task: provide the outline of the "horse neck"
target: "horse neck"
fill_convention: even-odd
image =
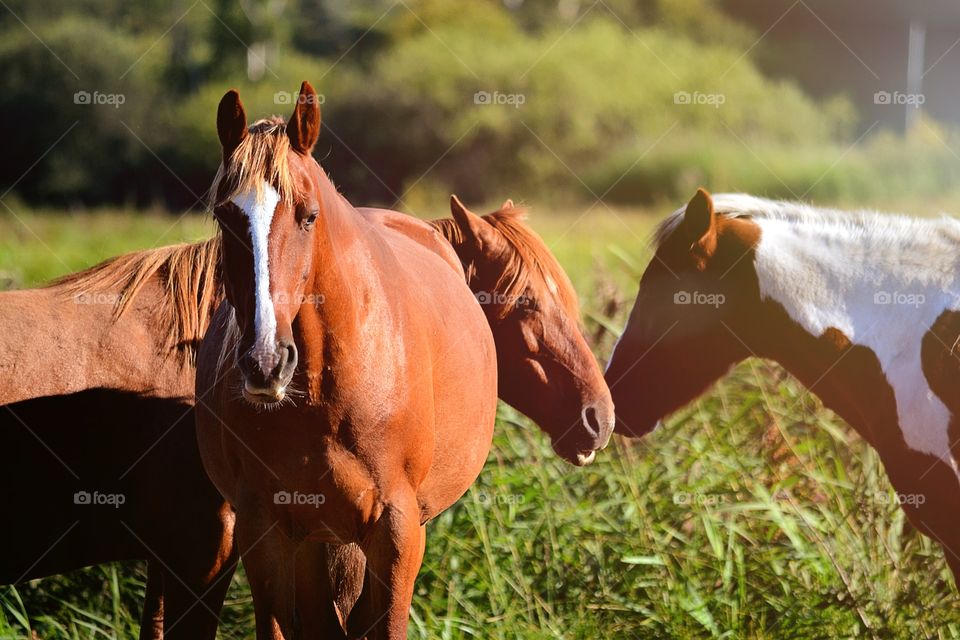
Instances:
[[[478,258],[474,255],[474,251],[468,248],[465,242],[452,218],[443,218],[430,221],[431,226],[439,232],[454,250],[464,271],[467,285],[474,294],[479,293],[483,286],[476,277],[478,264]]]
[[[802,224],[797,222],[758,220],[762,233],[755,259],[760,295],[767,310],[752,333],[767,336],[758,347],[759,354],[776,360],[808,386],[832,409],[853,425],[867,440],[877,444],[876,423],[909,423],[913,418],[897,415],[897,406],[927,391],[921,351],[925,334],[943,312],[958,308],[955,281],[960,268],[958,245],[947,232],[905,220],[901,229],[886,227],[877,232],[855,226]],[[884,402],[895,395],[899,403]]]
[[[68,295],[59,287],[0,293],[0,325],[5,328],[0,334],[0,403],[4,404],[37,397],[69,394],[94,388],[115,389],[157,397],[189,397],[192,393],[192,366],[174,355],[161,353],[165,331],[154,326],[149,306],[136,303],[120,318],[114,318],[114,307],[109,293],[92,294],[86,300]],[[145,300],[165,294],[155,275],[137,295]]]
[[[307,403],[321,404],[331,380],[338,388],[351,388],[350,381],[366,378],[392,379],[388,372],[402,369],[404,365],[403,333],[398,328],[398,301],[404,296],[391,276],[403,268],[382,230],[361,215],[331,185],[322,192],[324,211],[314,230],[313,268],[304,288],[312,302],[300,305],[294,325],[294,334],[300,354],[301,370],[305,379]],[[363,354],[376,354],[375,359]]]
[[[373,255],[386,249],[383,239],[374,228],[335,188],[327,179],[321,184],[321,196],[324,206],[322,219],[315,228],[314,239],[312,277],[307,279],[306,293],[319,294],[324,301],[336,302],[336,305],[305,305],[305,310],[325,317],[324,322],[337,319],[325,318],[330,309],[336,308],[338,317],[343,316],[345,311],[353,322],[359,310],[358,302],[371,286],[370,276],[379,273],[378,269],[363,269],[364,265],[374,263]]]

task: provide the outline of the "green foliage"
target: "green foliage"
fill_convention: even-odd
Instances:
[[[219,152],[213,129],[214,105],[227,87],[238,86],[253,114],[287,113],[290,105],[274,101],[274,94],[294,92],[302,79],[311,79],[325,96],[323,136],[317,153],[340,187],[358,202],[395,204],[418,211],[452,190],[471,200],[499,198],[506,194],[554,200],[608,195],[633,202],[682,197],[698,182],[772,194],[861,195],[871,199],[899,181],[884,179],[891,166],[869,156],[855,168],[821,175],[856,137],[857,119],[849,102],[841,98],[813,101],[791,82],[763,77],[746,51],[751,36],[708,0],[583,3],[532,2],[515,5],[482,0],[459,3],[425,0],[395,6],[380,0],[357,4],[308,0],[260,5],[213,2],[208,8],[155,0],[150,15],[108,2],[100,14],[80,2],[52,20],[28,3],[12,6],[36,26],[37,39],[16,20],[1,21],[0,119],[17,123],[6,139],[19,153],[0,162],[0,179],[28,202],[87,204],[110,202],[196,207],[216,169]],[[956,162],[934,146],[883,139],[874,147],[918,154],[916,165],[933,169],[934,191],[953,175]],[[73,105],[73,92],[82,90],[124,95],[121,107]],[[247,44],[256,44],[266,63],[259,80],[248,79]],[[682,95],[705,97],[714,104],[677,104]],[[56,6],[58,0],[42,0],[36,7]]]
[[[711,135],[757,136],[785,144],[822,144],[850,133],[852,116],[841,104],[817,105],[791,84],[766,80],[748,60],[740,60],[733,49],[704,45],[664,30],[631,31],[610,18],[589,18],[569,33],[557,28],[534,36],[509,27],[489,31],[471,28],[477,20],[442,23],[428,30],[421,29],[380,53],[370,71],[351,77],[341,69],[345,91],[329,101],[328,117],[343,138],[365,140],[364,156],[374,173],[386,179],[397,196],[424,179],[442,184],[470,198],[494,197],[508,189],[532,192],[580,191],[579,177],[595,169],[598,163],[652,143],[672,131]],[[724,95],[722,108],[674,104],[677,91]],[[382,117],[392,125],[372,131],[366,123]],[[490,97],[490,103],[477,103],[479,91]]]
[[[159,82],[161,68],[154,57],[137,60],[151,44],[152,38],[119,33],[100,21],[79,17],[67,17],[40,27],[38,38],[23,29],[13,29],[0,38],[0,65],[5,70],[0,79],[0,113],[6,123],[3,140],[8,149],[17,151],[0,165],[0,180],[11,185],[17,182],[18,193],[30,199],[42,198],[63,202],[79,198],[137,200],[138,190],[148,188],[145,173],[154,167],[146,146],[156,143],[156,132],[151,129],[152,112],[150,105],[156,103],[163,90]],[[86,93],[91,103],[83,104],[77,92]],[[98,96],[108,96],[109,103],[95,104]],[[38,166],[26,171],[35,162],[42,160]]]
[[[670,144],[664,144],[644,155],[642,163],[635,160],[645,149],[633,149],[600,164],[585,177],[586,187],[594,192],[606,192],[607,200],[624,203],[667,200],[678,204],[699,186],[706,185],[713,191],[735,191],[776,198],[814,200],[862,207],[870,204],[887,209],[898,206],[903,199],[936,198],[945,194],[955,194],[960,183],[960,160],[952,150],[960,141],[957,134],[923,121],[912,135],[904,136],[881,131],[857,145],[802,142],[784,144],[747,136],[741,138],[673,136]]]

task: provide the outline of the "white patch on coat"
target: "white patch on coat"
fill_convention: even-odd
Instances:
[[[715,211],[734,217],[749,217],[761,228],[761,239],[756,251],[756,268],[762,297],[776,300],[798,324],[812,335],[819,336],[832,326],[841,331],[855,344],[865,346],[876,355],[895,395],[899,425],[908,448],[938,457],[955,468],[949,438],[950,411],[931,389],[922,370],[921,345],[924,335],[944,311],[960,309],[960,221],[949,218],[926,220],[867,212],[848,212],[820,209],[797,203],[775,202],[747,196],[721,194],[714,197]]]
[[[254,268],[255,305],[254,320],[255,340],[252,350],[252,354],[259,364],[263,372],[269,373],[276,367],[278,360],[276,345],[276,317],[270,290],[268,239],[275,210],[280,200],[278,192],[270,184],[265,182],[260,193],[253,191],[243,193],[234,197],[233,201],[246,215],[249,225]]]

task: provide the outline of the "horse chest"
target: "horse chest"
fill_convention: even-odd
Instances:
[[[239,470],[237,498],[238,502],[255,504],[258,510],[266,510],[291,539],[336,542],[361,539],[366,528],[379,517],[386,488],[381,474],[349,445],[332,436],[299,438],[297,447],[282,446],[291,439],[283,435],[284,430],[263,428],[243,437],[250,445]]]

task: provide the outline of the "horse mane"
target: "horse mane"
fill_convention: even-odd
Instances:
[[[117,321],[128,311],[136,297],[153,276],[159,277],[164,291],[155,316],[161,326],[170,328],[166,335],[165,347],[169,351],[176,351],[192,362],[215,309],[223,297],[219,268],[222,238],[218,235],[200,243],[181,244],[125,254],[108,260],[86,270],[64,276],[51,283],[46,287],[59,290],[69,297],[109,295],[114,302],[113,321]]]
[[[221,162],[209,193],[211,209],[228,201],[239,194],[255,192],[258,200],[262,198],[265,180],[276,189],[282,201],[290,199],[295,193],[295,188],[288,164],[289,140],[284,119],[277,115],[256,121],[248,127],[248,133],[231,155],[228,162]]]
[[[527,211],[524,207],[507,207],[481,217],[502,235],[511,249],[504,270],[496,284],[497,292],[510,301],[521,301],[529,288],[541,291],[546,296],[555,298],[572,317],[580,318],[578,298],[568,276],[544,242],[525,222]],[[465,242],[462,232],[453,217],[429,221],[455,248]],[[506,316],[515,304],[505,305],[500,316]]]
[[[728,218],[751,218],[777,221],[841,232],[854,236],[869,236],[895,241],[924,234],[932,220],[894,214],[881,213],[871,210],[844,210],[820,207],[797,201],[773,200],[740,193],[719,193],[711,196],[716,214]],[[655,228],[652,242],[655,249],[661,247],[679,226],[684,217],[686,205],[675,211]],[[943,231],[957,235],[957,220],[946,216],[939,221],[944,227]]]

